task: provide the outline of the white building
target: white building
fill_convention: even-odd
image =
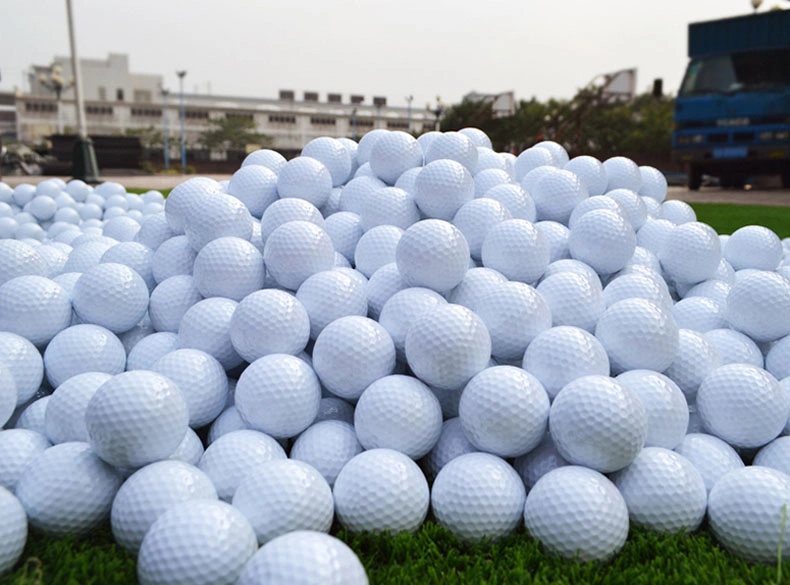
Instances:
[[[200,134],[210,127],[209,120],[234,116],[250,117],[254,122],[258,132],[272,139],[272,147],[285,152],[297,152],[312,138],[323,136],[358,138],[374,128],[395,129],[419,133],[434,129],[437,117],[430,111],[387,105],[386,98],[374,97],[369,103],[364,96],[329,93],[322,99],[318,92],[306,91],[299,96],[294,91],[280,90],[278,98],[256,98],[194,94],[184,94],[185,129],[187,144],[197,146]],[[180,132],[180,93],[172,92],[166,97],[161,90],[163,76],[130,73],[128,55],[110,54],[107,60],[81,59],[88,134],[119,135],[131,129],[168,128],[172,153],[178,153]],[[31,93],[16,95],[17,138],[23,142],[36,142],[58,131],[58,106],[54,92],[39,81],[39,77],[51,72],[51,66],[33,66],[30,75]],[[67,133],[77,128],[73,89],[63,90],[60,111],[63,126]],[[54,62],[62,67],[63,77],[68,81],[71,76],[70,60],[58,56]],[[211,157],[222,159],[226,153],[214,152]]]

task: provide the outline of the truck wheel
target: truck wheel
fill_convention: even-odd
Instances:
[[[702,181],[702,169],[697,165],[689,165],[688,173],[688,177],[687,181],[689,190],[696,191],[700,189]]]

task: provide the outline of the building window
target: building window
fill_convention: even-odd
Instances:
[[[409,125],[408,122],[398,121],[387,121],[386,125],[388,129],[408,129]]]
[[[32,102],[26,102],[25,107],[26,111],[33,112],[40,112],[44,113],[49,112],[56,112],[57,109],[56,104],[52,103]]]
[[[101,86],[99,87],[98,88],[98,99],[101,101],[106,101],[107,97],[106,96],[106,88],[102,86]]]
[[[89,105],[85,107],[86,115],[109,116],[113,115],[113,108],[110,106],[103,106]]]
[[[252,113],[236,112],[225,112],[225,118],[228,119],[237,118],[242,119],[246,119],[251,121],[254,119],[254,115]]]
[[[364,100],[364,96],[360,95],[351,95],[350,99],[351,103],[356,105],[361,104]]]
[[[294,91],[290,90],[280,90],[279,93],[279,99],[282,101],[294,101],[295,97],[295,95]]]
[[[319,98],[318,93],[316,92],[305,91],[304,94],[304,101],[307,102],[317,102]]]
[[[194,110],[186,110],[184,115],[186,119],[208,119],[209,115],[208,111]]]
[[[314,125],[324,125],[322,126],[332,125],[332,126],[336,125],[336,119],[329,117],[310,117],[310,123]]]
[[[357,119],[355,124],[359,127],[369,127],[373,128],[374,124],[373,120],[369,119]],[[353,126],[353,122],[352,120],[352,124]]]
[[[342,103],[342,96],[341,94],[333,93],[329,93],[327,97],[327,101],[330,103]]]
[[[131,108],[131,115],[134,117],[162,117],[162,109],[152,108]]]
[[[269,115],[268,119],[270,123],[291,124],[296,124],[296,116],[280,115]]]
[[[124,91],[122,88],[118,88],[116,91],[116,97],[117,101],[124,101]]]
[[[140,103],[151,103],[152,99],[152,95],[151,91],[147,90],[134,90],[133,95],[133,101]]]

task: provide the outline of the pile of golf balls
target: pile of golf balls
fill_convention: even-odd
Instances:
[[[345,544],[328,534],[335,520],[352,531],[415,532],[429,514],[461,540],[498,539],[524,527],[549,553],[584,560],[608,559],[622,549],[632,524],[667,533],[697,530],[705,519],[720,545],[749,561],[771,562],[790,539],[783,534],[790,492],[790,243],[764,227],[751,226],[720,236],[681,201],[668,201],[664,175],[625,158],[570,157],[560,144],[544,141],[516,156],[493,151],[488,137],[476,128],[419,136],[375,129],[357,143],[324,137],[311,141],[293,161],[267,149],[251,153],[229,181],[191,177],[165,197],[155,190],[136,196],[112,181],[92,187],[74,179],[0,188],[0,574],[19,563],[29,526],[53,535],[84,534],[107,520],[118,543],[138,559],[138,578],[143,585],[172,581],[213,584],[368,583],[363,564]]]

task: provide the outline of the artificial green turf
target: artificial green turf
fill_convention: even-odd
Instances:
[[[126,188],[126,191],[130,193],[142,194],[155,189],[136,188]],[[173,190],[171,189],[156,189],[158,191],[165,197]]]
[[[590,584],[613,585],[684,584],[749,584],[790,583],[790,562],[783,563],[782,578],[778,579],[777,566],[747,564],[717,547],[706,531],[691,535],[661,535],[633,528],[629,539],[621,553],[608,563],[578,563],[544,555],[539,543],[521,530],[497,543],[464,544],[456,540],[449,532],[432,522],[428,522],[414,535],[354,535],[342,530],[335,533],[353,548],[364,564],[372,585],[459,584]],[[109,529],[103,528],[86,539],[55,539],[36,533],[31,534],[20,569],[0,579],[0,585],[110,585],[136,582],[134,559],[113,543]]]
[[[781,238],[790,237],[790,208],[784,207],[749,205],[694,203],[690,204],[696,212],[698,221],[704,222],[712,226],[720,234],[730,234],[737,229],[746,225],[763,225],[773,230]]]
[[[784,563],[780,580],[775,566],[751,565],[735,558],[718,547],[706,531],[686,536],[664,536],[633,528],[623,551],[612,562],[579,564],[545,556],[538,543],[522,530],[498,543],[473,545],[460,543],[450,533],[429,521],[414,535],[353,535],[341,530],[336,534],[352,546],[365,565],[372,584],[505,584],[518,583],[541,584],[555,583],[570,584],[745,584],[790,583],[790,562]],[[109,585],[136,582],[134,560],[112,541],[110,529],[105,527],[85,539],[56,539],[32,532],[22,561],[16,570],[0,579],[0,585]],[[720,204],[693,204],[698,219],[710,224],[720,233],[729,233],[744,225],[757,224],[769,226],[781,237],[790,237],[790,209],[785,208]],[[128,189],[142,194],[146,189]]]

